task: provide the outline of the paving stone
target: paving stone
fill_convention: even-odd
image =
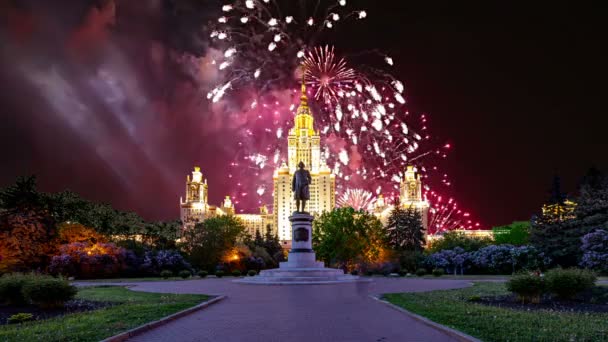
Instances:
[[[135,337],[129,341],[223,341],[230,342],[258,341],[262,342],[285,341],[293,342],[308,341],[361,341],[380,342],[403,341],[456,341],[452,337],[425,325],[368,297],[373,294],[458,288],[468,286],[470,282],[465,280],[446,280],[391,278],[374,278],[374,282],[330,285],[297,285],[273,286],[238,284],[232,282],[230,278],[215,279],[208,278],[199,280],[164,282],[145,282],[135,283],[134,290],[151,292],[221,294],[229,296],[224,301]]]

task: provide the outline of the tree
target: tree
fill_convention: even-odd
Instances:
[[[202,222],[197,224],[191,229],[184,231],[182,238],[183,242],[178,246],[187,254],[192,265],[199,268],[209,270],[213,270],[221,261],[226,252],[232,250],[236,245],[237,241],[242,240],[245,235],[245,227],[240,219],[232,215],[226,215],[207,219]]]
[[[432,242],[428,249],[432,253],[444,250],[452,250],[457,247],[459,247],[468,252],[476,251],[493,243],[491,239],[483,237],[484,238],[476,237],[470,237],[461,232],[453,231],[445,232],[442,237]]]
[[[492,229],[495,243],[500,245],[501,244],[508,244],[518,246],[527,244],[529,240],[529,234],[530,222],[526,221],[516,221],[509,225],[495,227]]]
[[[576,207],[576,203],[569,201],[566,194],[561,191],[561,181],[559,176],[554,176],[551,189],[549,190],[550,195],[548,203],[544,204],[542,208],[542,212],[546,221],[562,221],[571,219],[575,217],[574,211]]]
[[[596,228],[608,227],[608,179],[595,169],[591,169],[584,178],[580,188],[580,195],[571,216],[557,215],[554,211],[548,212],[544,210],[542,215],[533,218],[530,233],[530,242],[538,249],[553,260],[554,264],[564,267],[576,266],[582,257],[581,244],[581,238]]]
[[[377,258],[384,246],[386,239],[385,232],[380,221],[374,215],[361,211],[355,211],[352,207],[337,208],[329,212],[325,212],[313,222],[313,247],[320,258],[330,265],[338,265],[342,267],[347,267],[359,261],[372,261]]]
[[[387,231],[387,236],[389,244],[393,249],[400,251],[421,251],[425,243],[425,230],[422,224],[422,218],[419,211],[412,207],[404,209],[397,205],[388,218],[388,223],[386,227]]]
[[[42,208],[44,203],[42,194],[37,189],[37,180],[35,176],[30,176],[26,177],[19,177],[14,185],[9,186],[0,190],[0,208],[7,210],[17,209]]]
[[[0,273],[11,271],[24,271],[32,269],[42,269],[48,264],[56,246],[51,243],[56,234],[55,225],[53,218],[46,209],[41,195],[36,188],[36,177],[19,178],[15,184],[0,190],[0,202],[3,209],[0,213]]]
[[[42,210],[33,208],[22,212],[14,210],[7,211],[0,213],[0,273],[11,271],[27,271],[33,269],[43,269],[45,268],[54,252],[56,245],[52,244],[56,232],[54,222],[48,213]]]
[[[272,258],[276,267],[279,263],[285,260],[283,249],[281,245],[277,235],[272,233],[271,227],[267,225],[264,238],[263,247]]]
[[[90,243],[94,244],[99,242],[102,243],[107,242],[106,237],[98,233],[92,228],[86,227],[81,224],[77,223],[65,223],[58,225],[58,229],[57,244],[84,243]]]

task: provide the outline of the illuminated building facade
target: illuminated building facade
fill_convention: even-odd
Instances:
[[[235,214],[235,208],[228,195],[220,208],[208,205],[208,193],[207,182],[203,177],[198,166],[192,173],[192,180],[188,175],[185,201],[180,198],[181,216],[184,229],[192,228],[198,223],[209,217],[217,215],[235,215],[241,219],[251,235],[255,235],[256,230],[263,234],[269,229],[274,234],[287,246],[291,240],[291,226],[288,218],[296,210],[292,189],[292,178],[299,162],[303,162],[311,174],[312,182],[309,187],[310,199],[306,204],[305,210],[314,215],[318,215],[326,211],[331,211],[335,206],[335,176],[321,156],[320,133],[314,129],[314,119],[308,104],[305,85],[302,85],[302,92],[301,101],[294,118],[294,126],[290,130],[287,138],[288,148],[288,161],[275,170],[273,177],[274,191],[274,211],[270,214],[265,206],[261,207],[259,214]]]
[[[305,85],[302,85],[302,93],[294,121],[294,125],[290,130],[288,136],[288,163],[283,163],[275,172],[273,177],[274,189],[274,218],[275,226],[278,231],[278,237],[285,245],[291,241],[291,226],[288,218],[296,210],[292,189],[292,178],[299,162],[303,162],[311,174],[312,182],[309,187],[310,199],[306,204],[305,210],[313,215],[318,215],[326,211],[331,211],[335,206],[335,176],[321,157],[320,133],[314,129],[314,119],[308,104]]]
[[[428,219],[430,204],[423,198],[422,191],[422,182],[419,175],[413,166],[407,166],[404,176],[400,183],[400,188],[399,205],[404,209],[413,208],[420,212],[422,224],[425,230],[428,231]],[[372,212],[383,224],[385,227],[391,213],[395,206],[386,202],[383,196],[380,194],[375,202]]]
[[[546,204],[542,206],[542,213],[545,218],[553,222],[563,221],[571,219],[576,218],[575,210],[577,205],[575,202],[566,199],[561,203]]]
[[[208,203],[208,189],[207,180],[204,179],[199,167],[195,166],[192,175],[192,179],[189,174],[186,179],[186,195],[185,200],[180,197],[180,217],[184,229],[192,228],[199,222],[201,222],[210,215],[210,209]]]
[[[274,226],[274,215],[268,211],[267,206],[261,206],[259,214],[237,214],[236,216],[241,219],[245,226],[249,234],[254,237],[257,231],[263,236],[269,229],[272,235],[275,233]]]
[[[274,217],[265,206],[261,206],[259,214],[236,214],[235,207],[231,200],[230,196],[226,196],[221,206],[217,207],[208,204],[208,189],[207,180],[203,177],[199,167],[195,167],[191,178],[187,175],[186,184],[186,199],[180,198],[180,216],[182,223],[182,229],[192,229],[197,223],[201,222],[210,217],[226,215],[234,215],[242,220],[248,233],[254,237],[257,229],[263,236],[269,229],[272,234],[276,234],[274,227]]]
[[[422,224],[426,231],[428,231],[428,225],[429,203],[423,199],[422,192],[422,182],[419,175],[413,166],[408,165],[403,179],[400,184],[400,206],[405,209],[409,208],[413,208],[420,212],[422,220]]]

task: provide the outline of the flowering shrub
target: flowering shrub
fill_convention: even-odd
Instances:
[[[121,274],[127,267],[127,257],[128,253],[125,249],[118,247],[112,243],[102,243],[76,242],[73,243],[61,245],[59,249],[60,254],[53,257],[49,266],[49,272],[53,274],[58,274],[82,278],[115,277]]]
[[[598,229],[582,237],[582,244],[581,248],[583,255],[579,265],[582,267],[596,270],[604,273],[608,273],[608,231],[602,229]]]
[[[142,268],[145,272],[152,274],[159,274],[163,270],[169,270],[175,273],[177,273],[182,270],[192,270],[191,266],[178,251],[172,250],[161,250],[157,251],[147,251],[144,256]]]
[[[534,269],[543,268],[551,262],[546,258],[533,247],[529,246],[495,245],[491,245],[472,252],[466,252],[463,248],[457,247],[452,250],[442,250],[427,257],[425,263],[430,268],[443,268],[448,273],[459,274],[463,274],[465,269],[469,269],[473,272],[503,274],[513,273],[518,270],[523,269]]]
[[[516,248],[511,245],[492,245],[480,249],[480,250],[472,254],[472,263],[477,267],[483,270],[487,270],[491,273],[497,273],[501,274],[510,273],[514,271],[513,261],[511,251]]]
[[[456,274],[460,271],[460,275],[464,273],[464,269],[470,262],[470,255],[473,253],[467,252],[462,248],[456,247],[452,250],[442,250],[429,256],[426,263],[432,268],[440,268],[444,269],[447,273],[451,273]]]

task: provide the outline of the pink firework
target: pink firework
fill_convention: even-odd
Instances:
[[[322,100],[326,103],[336,102],[343,91],[343,88],[353,85],[356,77],[355,72],[352,68],[347,67],[347,64],[344,58],[336,58],[333,47],[326,46],[324,47],[316,47],[307,52],[302,64],[306,84],[312,86],[314,90],[314,98],[318,100]]]
[[[368,12],[361,9],[351,10],[344,0],[323,2],[295,2],[291,0],[236,0],[222,6],[222,15],[212,24],[211,35],[213,51],[205,61],[218,72],[206,97],[220,108],[225,108],[226,121],[238,123],[242,128],[236,136],[236,156],[228,176],[236,181],[232,194],[240,211],[248,210],[260,204],[272,202],[272,172],[286,157],[286,134],[291,127],[293,115],[298,104],[298,84],[302,65],[315,118],[315,125],[320,132],[324,147],[323,156],[336,175],[338,196],[352,188],[359,188],[373,194],[382,194],[387,198],[395,196],[407,165],[414,164],[423,175],[428,193],[447,192],[451,184],[446,174],[439,170],[451,146],[437,140],[429,133],[428,116],[410,113],[407,108],[404,83],[389,73],[395,62],[390,56],[382,54],[366,58],[382,66],[370,67],[349,62],[348,56],[341,56],[331,44],[333,34],[343,23],[364,22]],[[441,230],[459,226],[464,220],[450,210],[444,209],[443,202],[431,198],[430,202],[437,214],[434,224]],[[256,176],[255,185],[237,182],[246,175]]]
[[[367,211],[372,210],[376,199],[371,192],[363,189],[346,189],[338,199],[336,203],[338,207],[351,207],[356,210],[362,210]]]

